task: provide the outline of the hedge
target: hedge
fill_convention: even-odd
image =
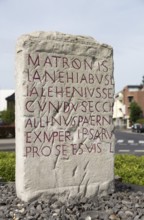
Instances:
[[[117,175],[121,177],[123,181],[123,182],[128,183],[139,185],[144,185],[144,156],[124,155],[116,155],[115,158],[115,175]],[[15,153],[13,152],[0,152],[0,178],[1,176],[4,181],[15,181]]]

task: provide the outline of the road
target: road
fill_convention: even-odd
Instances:
[[[115,151],[116,153],[123,154],[127,153],[127,154],[144,155],[144,133],[141,133],[141,134],[125,130],[126,131],[122,131],[116,130],[115,133],[116,140]]]
[[[0,151],[15,151],[15,139],[13,138],[9,138],[5,139],[0,139]]]
[[[144,155],[144,133],[141,134],[132,132],[127,130],[123,131],[116,130],[115,133],[116,140],[115,151],[116,154],[131,154],[140,155]],[[15,139],[8,138],[10,139],[0,139],[0,151],[14,151],[15,149]]]

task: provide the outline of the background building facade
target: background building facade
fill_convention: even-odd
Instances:
[[[144,89],[143,85],[129,85],[125,87],[124,87],[122,91],[116,94],[115,99],[114,105],[113,114],[114,123],[116,127],[125,128],[129,128],[131,127],[130,116],[130,106],[131,102],[135,101],[140,107],[141,108],[143,113],[142,117],[144,117]]]

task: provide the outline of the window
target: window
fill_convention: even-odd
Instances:
[[[130,104],[134,99],[134,97],[132,96],[128,96],[128,100]]]

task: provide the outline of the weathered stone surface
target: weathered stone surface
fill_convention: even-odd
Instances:
[[[20,37],[17,43],[16,64],[16,184],[17,194],[22,200],[27,201],[43,193],[50,193],[62,194],[67,197],[79,194],[88,197],[95,194],[107,194],[107,192],[113,190],[114,169],[114,160],[113,156],[114,146],[114,140],[112,118],[113,99],[114,91],[113,68],[113,51],[111,47],[105,44],[100,44],[90,37],[66,35],[61,33],[53,33],[38,32],[26,35]]]

